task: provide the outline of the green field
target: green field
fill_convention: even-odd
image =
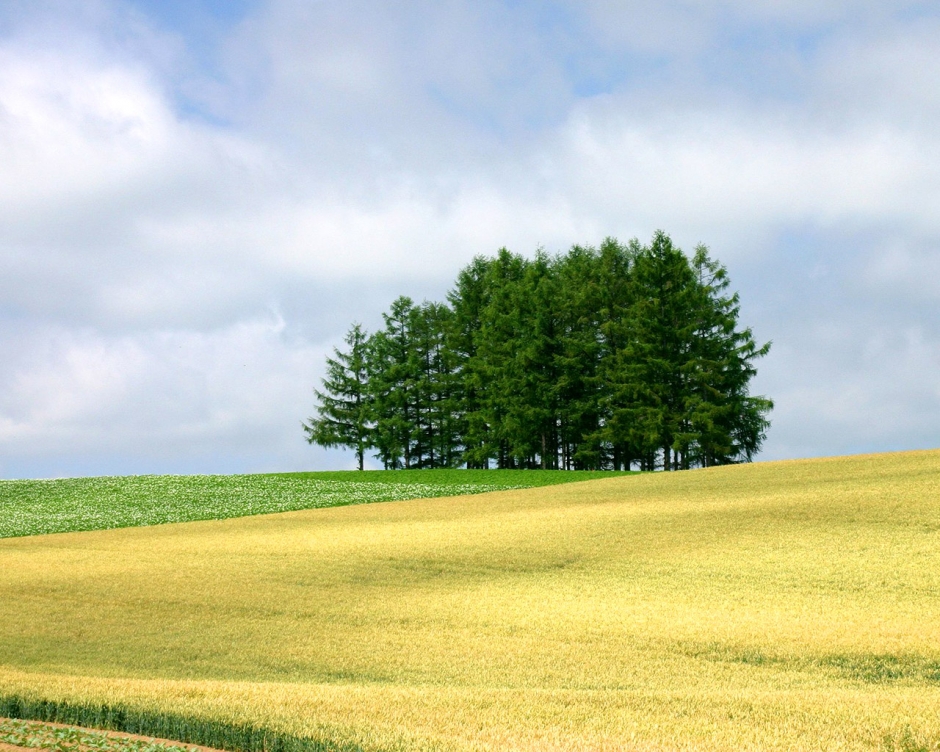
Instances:
[[[0,480],[0,538],[27,535],[94,530],[234,517],[374,502],[462,495],[556,484],[617,475],[626,473],[582,471],[577,472],[481,470],[413,470],[356,472],[340,471],[274,474],[178,476],[169,475],[121,476],[42,480]]]
[[[248,725],[350,749],[701,750],[940,750],[940,450],[886,455],[758,464],[616,478],[442,499],[422,499],[149,527],[0,539],[0,695],[94,707],[105,705],[236,728]]]
[[[72,727],[58,727],[47,724],[13,719],[0,718],[0,744],[37,749],[51,749],[57,752],[192,752],[189,747],[171,744],[161,743],[156,740],[132,739],[115,736],[105,732]]]

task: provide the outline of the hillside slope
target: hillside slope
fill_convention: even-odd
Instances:
[[[77,702],[112,703],[234,722],[246,720],[283,731],[355,742],[369,749],[934,749],[940,742],[940,451],[739,466],[621,478],[449,499],[427,499],[163,526],[0,540],[0,692]]]

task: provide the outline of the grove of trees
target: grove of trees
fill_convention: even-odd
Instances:
[[[674,470],[752,460],[765,438],[772,401],[748,392],[757,359],[768,353],[771,344],[757,345],[750,329],[739,327],[739,295],[730,293],[727,271],[700,245],[690,259],[661,231],[646,245],[607,238],[599,247],[574,246],[564,255],[537,254],[531,260],[502,249],[493,258],[479,256],[460,272],[446,302],[416,303],[400,296],[384,315],[384,328],[370,334],[355,323],[328,363],[314,416],[303,425],[309,443],[355,450],[360,470],[371,451],[388,469],[426,467]]]

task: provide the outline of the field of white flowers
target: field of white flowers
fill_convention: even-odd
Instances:
[[[437,473],[427,482],[412,482],[413,472],[405,482],[396,482],[386,473],[383,482],[355,480],[355,473],[349,473],[350,479],[319,479],[303,475],[174,475],[129,476],[41,480],[0,480],[0,538],[86,530],[95,530],[210,519],[219,519],[297,510],[376,502],[460,495],[526,487],[527,483],[460,482],[462,471],[452,471],[448,477]]]

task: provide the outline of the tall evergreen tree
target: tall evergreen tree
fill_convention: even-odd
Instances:
[[[498,468],[521,468],[518,441],[521,430],[521,412],[524,408],[524,387],[521,383],[520,360],[516,357],[525,320],[526,306],[522,291],[528,262],[522,257],[511,253],[503,247],[489,266],[486,281],[489,293],[487,303],[481,313],[481,324],[477,340],[477,350],[471,367],[484,384],[480,408],[480,421],[486,425],[486,443],[480,453],[488,461],[494,457]]]
[[[730,281],[725,267],[710,258],[706,246],[701,245],[696,248],[691,264],[697,281],[699,295],[698,318],[695,340],[696,361],[692,388],[689,395],[689,438],[695,446],[697,464],[705,466],[752,459],[765,439],[769,423],[767,416],[773,407],[772,401],[762,396],[750,396],[748,383],[756,373],[755,360],[765,356],[770,350],[770,342],[758,347],[750,328],[739,329],[740,300],[738,293],[727,294]]]
[[[458,379],[455,370],[455,357],[445,344],[453,315],[446,305],[435,303],[425,303],[411,311],[414,354],[418,365],[416,373],[416,394],[417,426],[415,455],[417,467],[452,467],[458,463],[460,456],[460,415],[463,408],[458,393]]]
[[[696,298],[695,280],[687,259],[664,232],[658,230],[651,244],[639,253],[634,262],[633,285],[633,303],[628,322],[628,334],[623,361],[624,367],[622,421],[632,425],[633,438],[639,445],[648,469],[658,453],[662,451],[662,467],[666,470],[676,469],[675,449],[682,436],[687,385],[687,373],[695,326],[694,314]]]
[[[596,446],[607,446],[613,470],[629,469],[634,461],[642,460],[643,452],[635,427],[630,420],[628,407],[634,396],[626,356],[630,333],[630,316],[634,302],[633,267],[642,248],[636,238],[625,245],[608,236],[600,245],[598,257],[598,286],[599,290],[597,339],[599,348],[597,379],[597,395],[599,419],[599,430],[591,440]]]
[[[374,334],[370,341],[368,369],[376,423],[375,445],[386,469],[412,468],[419,433],[418,418],[418,383],[421,371],[414,343],[414,303],[409,297],[401,296],[393,302],[388,313],[383,314],[385,327]]]
[[[462,460],[468,468],[488,468],[490,457],[489,426],[483,408],[483,395],[486,388],[481,359],[477,357],[483,311],[488,304],[490,295],[488,277],[492,260],[478,256],[458,274],[454,289],[447,296],[452,312],[447,332],[446,346],[452,357],[455,379],[453,400],[460,406],[456,415],[463,453]]]
[[[602,381],[600,373],[603,344],[600,328],[605,306],[601,257],[596,249],[574,245],[567,255],[556,260],[555,269],[557,295],[553,298],[558,317],[555,363],[558,444],[561,451],[561,467],[573,466],[578,469],[598,469],[607,465],[611,454],[602,434]]]
[[[503,418],[501,429],[507,455],[505,461],[510,467],[531,468],[550,465],[556,453],[558,408],[557,341],[558,328],[556,298],[558,294],[553,259],[539,251],[533,260],[523,262],[519,277],[506,284],[504,301],[511,306],[511,315],[504,315],[504,324],[511,322],[512,334],[497,350],[490,341],[500,389],[493,392]],[[510,313],[504,310],[492,312],[496,315]]]
[[[319,402],[316,417],[311,417],[303,426],[308,443],[329,447],[345,447],[353,449],[356,455],[359,471],[364,469],[364,454],[372,445],[371,403],[367,367],[367,335],[358,323],[352,326],[344,340],[349,349],[344,352],[334,347],[334,357],[327,359],[327,373],[322,381],[323,391],[314,390]]]

